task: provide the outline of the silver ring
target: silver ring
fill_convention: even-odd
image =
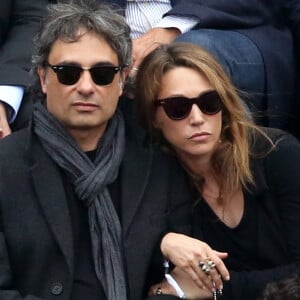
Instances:
[[[210,259],[207,259],[206,263],[210,269],[214,269],[216,266],[214,262]]]
[[[207,274],[208,276],[210,273],[211,267],[210,269],[209,265],[205,262],[201,261],[199,264],[199,266],[203,272]]]
[[[161,287],[158,287],[156,291],[156,295],[162,295],[163,293],[161,289]]]
[[[136,71],[140,70],[136,67],[132,67],[132,70]]]

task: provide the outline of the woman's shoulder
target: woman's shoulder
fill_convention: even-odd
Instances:
[[[300,173],[300,142],[291,134],[283,130],[268,128],[262,128],[263,132],[256,140],[254,150],[253,149],[254,154],[251,158],[251,167],[258,190],[262,189],[264,190],[268,185],[271,190],[280,192],[284,190],[286,186],[293,188],[298,192],[299,188],[298,177]]]
[[[279,129],[271,128],[262,128],[263,133],[257,139],[255,143],[254,149],[254,153],[258,153],[260,158],[265,162],[265,166],[269,166],[269,168],[274,171],[278,169],[297,169],[298,174],[300,171],[300,143],[298,139],[290,133]]]
[[[292,145],[300,148],[300,144],[296,137],[295,137],[290,133],[281,129],[264,127],[260,127],[259,131],[255,132],[254,138],[252,142],[252,151],[260,153],[268,153],[279,150],[283,147],[288,147]]]
[[[276,142],[277,140],[282,138],[285,137],[289,138],[290,137],[294,137],[290,133],[281,129],[268,127],[261,127],[262,131],[269,137],[270,137],[273,142]]]

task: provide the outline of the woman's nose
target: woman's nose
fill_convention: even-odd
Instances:
[[[191,124],[200,124],[204,122],[204,115],[203,113],[198,106],[199,105],[193,104],[189,115],[189,119]]]

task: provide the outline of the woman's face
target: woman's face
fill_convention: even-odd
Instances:
[[[157,107],[155,115],[154,126],[161,131],[165,138],[173,147],[179,157],[184,160],[194,158],[208,159],[209,160],[220,139],[222,123],[222,111],[212,115],[204,114],[195,103],[193,104],[190,112],[187,117],[181,120],[171,120],[166,114],[162,106]],[[161,90],[158,95],[157,99],[163,99],[173,97],[183,96],[187,98],[194,98],[207,91],[213,89],[205,77],[197,71],[187,67],[177,67],[166,72],[162,79]]]

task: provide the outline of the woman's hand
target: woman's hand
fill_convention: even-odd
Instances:
[[[199,288],[191,278],[183,271],[178,268],[174,268],[174,269],[171,273],[171,274],[178,284],[183,291],[186,299],[194,300],[211,299],[212,297],[212,292],[205,289],[203,289]],[[162,281],[162,282],[154,285],[150,288],[148,296],[152,296],[157,295],[158,290],[160,294],[166,294],[177,295],[173,287],[165,280]]]
[[[214,250],[207,244],[201,241],[182,234],[168,233],[163,238],[161,244],[161,250],[164,256],[172,262],[176,266],[190,276],[190,277],[197,285],[201,289],[207,289],[210,291],[217,289],[223,289],[223,285],[222,278],[227,281],[230,278],[229,273],[222,259],[226,258],[228,254],[224,252],[219,252]],[[207,270],[206,272],[201,268],[200,264],[206,266]]]

